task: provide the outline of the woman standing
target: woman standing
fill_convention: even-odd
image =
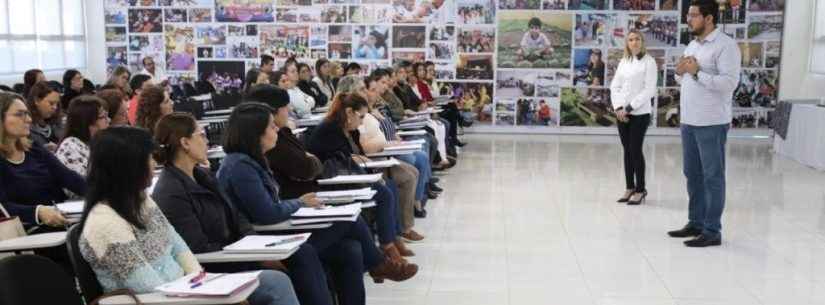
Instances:
[[[642,149],[644,137],[651,120],[651,99],[656,95],[657,71],[657,64],[654,58],[645,52],[644,36],[638,31],[632,29],[627,36],[624,55],[620,62],[611,85],[611,91],[612,103],[617,115],[620,138],[624,149],[624,164],[627,190],[624,195],[618,202],[626,202],[630,205],[637,205],[643,202],[647,194],[645,186],[645,162]]]

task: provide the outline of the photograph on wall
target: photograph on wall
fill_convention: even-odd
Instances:
[[[204,58],[209,59],[214,57],[214,52],[212,47],[197,47],[197,58]]]
[[[624,56],[624,48],[612,48],[607,50],[605,72],[605,81],[604,86],[609,87],[614,77],[620,61],[621,61]]]
[[[328,3],[331,4],[355,4],[359,3],[359,0],[328,0]],[[322,1],[324,0],[320,0]]]
[[[326,6],[321,9],[321,18],[322,22],[327,23],[346,23],[346,7],[342,6]]]
[[[201,45],[221,45],[226,44],[226,27],[223,25],[199,25],[195,27],[196,31],[196,36],[195,43]]]
[[[659,0],[659,10],[666,11],[675,11],[679,10],[678,4],[678,0]]]
[[[186,9],[164,9],[164,22],[169,22],[178,23],[187,22],[188,18],[187,11]]]
[[[393,23],[422,23],[445,24],[455,22],[455,16],[454,12],[453,1],[449,0],[434,0],[430,1],[424,0],[392,0],[392,7],[387,10],[387,16],[391,19]]]
[[[561,100],[560,104],[561,116],[561,126],[584,126],[607,127],[615,125],[616,118],[612,108],[609,89],[585,88],[563,88],[561,92]]]
[[[351,42],[353,35],[352,26],[348,25],[330,25],[328,30],[329,32],[329,42]]]
[[[571,35],[573,19],[571,14],[542,11],[504,11],[500,13],[499,23],[497,27],[498,45],[497,60],[499,68],[569,68],[571,57]]]
[[[161,6],[171,6],[175,7],[184,6],[212,6],[214,2],[211,0],[159,0],[158,4]]]
[[[463,79],[486,80],[493,80],[493,55],[487,55],[465,54],[460,54],[456,67],[456,79]]]
[[[127,48],[119,46],[120,47],[106,47],[106,59],[107,67],[113,69],[118,66],[127,66]]]
[[[430,25],[429,30],[429,39],[432,41],[452,41],[455,36],[455,26],[449,25]]]
[[[388,47],[389,30],[389,26],[356,26],[353,30],[353,37],[352,35],[354,59],[387,59],[389,46]]]
[[[245,62],[241,61],[199,61],[197,66],[200,80],[206,80],[215,88],[218,93],[222,93],[239,90],[242,88],[245,72]]]
[[[311,36],[310,37],[310,48],[321,48],[325,47],[327,43],[328,33],[328,27],[325,25],[313,25],[310,29]]]
[[[145,7],[150,6],[154,6],[158,3],[157,2],[156,0],[129,0],[129,5],[132,6],[140,6]]]
[[[227,36],[230,37],[242,36],[246,36],[246,27],[243,25],[236,25],[230,24],[228,25],[227,26]]]
[[[512,99],[496,99],[495,101],[494,114],[495,112],[494,126],[515,126],[515,116],[516,100]]]
[[[158,33],[162,32],[162,9],[129,9],[128,13],[129,29],[129,33]]]
[[[428,49],[427,56],[428,60],[453,60],[455,56],[455,51],[454,44],[446,42],[431,42]]]
[[[129,0],[106,0],[105,5],[108,7],[121,6],[125,7],[130,5]]]
[[[496,0],[455,0],[457,4],[457,11],[456,22],[460,24],[494,24],[496,20]]]
[[[285,59],[294,56],[300,58],[309,57],[309,26],[301,25],[260,25],[259,30],[261,53],[271,55],[277,58]]]
[[[608,0],[568,0],[568,10],[605,10],[609,9]]]
[[[276,4],[280,6],[310,6],[312,5],[312,1],[310,0],[276,0]]]
[[[658,95],[656,111],[656,126],[664,128],[676,128],[680,127],[680,93],[679,89],[673,88],[660,88],[658,91]]]
[[[520,98],[516,100],[516,125],[521,126],[557,126],[559,121],[559,104],[558,100],[552,100],[544,98]]]
[[[606,67],[605,62],[605,57],[601,49],[574,49],[574,71],[575,77],[572,84],[577,87],[598,87],[605,86],[605,71]]]
[[[656,10],[656,0],[613,0],[613,10],[630,10],[634,11],[645,10]]]
[[[678,17],[674,14],[630,14],[625,21],[626,29],[625,33],[629,33],[632,29],[643,33],[647,48],[656,47],[676,47],[678,43]],[[624,41],[622,41],[621,46],[624,46]]]
[[[568,0],[543,0],[542,3],[542,9],[547,10],[565,10],[567,5]]]
[[[456,70],[454,62],[435,62],[435,78],[438,80],[450,80],[455,79],[455,72]]]
[[[321,16],[321,12],[320,8],[314,7],[302,7],[299,11],[299,22],[304,23],[320,23],[322,19]]]
[[[393,41],[392,46],[395,48],[424,48],[426,39],[425,32],[427,27],[423,26],[402,26],[398,25],[393,27],[393,33],[392,37]]]
[[[462,27],[459,32],[457,43],[458,52],[465,53],[490,53],[495,52],[495,28],[491,27]]]
[[[164,30],[165,54],[167,70],[174,71],[194,71],[195,46],[194,42],[195,38],[194,29],[192,26],[173,25],[167,25]]]
[[[127,25],[127,16],[126,9],[122,8],[106,8],[104,14],[105,23],[108,24]]]
[[[390,0],[361,0],[361,3],[364,4],[390,4],[393,2]]]
[[[777,41],[765,42],[765,68],[778,68],[781,58],[781,42]]]
[[[142,64],[143,57],[148,57],[152,58],[157,62],[163,62],[163,58],[162,53],[153,53],[149,54],[143,53],[127,53],[127,60],[130,71],[140,71],[144,68]],[[162,65],[160,66],[156,66],[156,70],[164,70]]]
[[[214,47],[214,58],[221,59],[225,59],[229,57],[226,47]]]
[[[781,36],[783,25],[783,15],[779,14],[773,15],[756,15],[752,14],[748,16],[748,38],[752,40],[766,40],[777,41],[781,40]]]
[[[259,48],[259,42],[257,37],[253,36],[243,36],[239,37],[227,37],[227,48],[229,52],[229,58],[248,58],[252,59],[260,57]]]
[[[740,82],[734,93],[734,107],[753,107],[774,108],[777,102],[778,80],[778,76],[776,70],[756,69],[742,69],[740,76]]]
[[[105,30],[105,42],[118,43],[126,42],[126,27],[116,26],[107,26]]]
[[[741,68],[759,68],[763,67],[763,43],[759,43],[739,42],[738,45],[741,52]]]
[[[732,115],[731,126],[734,128],[753,128],[762,127],[766,128],[769,127],[769,109],[741,108],[732,108]]]
[[[622,46],[624,31],[616,31],[622,27],[619,24],[619,19],[617,14],[603,14],[589,13],[587,14],[576,14],[575,33],[575,46],[580,47]]]
[[[152,53],[158,53],[164,51],[164,37],[161,35],[129,35],[129,51],[133,52]]]
[[[217,22],[274,22],[273,7],[274,2],[271,0],[215,0],[215,18]]]
[[[560,77],[559,78],[560,73],[565,73],[567,72],[555,71],[541,71],[537,73],[535,82],[536,92],[536,97],[558,98],[560,95],[561,86],[559,81]]]
[[[190,9],[188,14],[189,16],[189,21],[195,23],[203,23],[212,22],[213,17],[211,9],[199,8],[193,8],[195,9]]]
[[[334,43],[330,42],[328,46],[328,58],[332,60],[347,59],[352,59],[352,43]]]
[[[492,84],[488,82],[441,82],[439,92],[441,96],[451,96],[456,98],[457,106],[463,117],[467,119],[482,123],[491,123],[493,113]]]
[[[310,59],[317,60],[317,59],[326,58],[328,57],[327,52],[328,51],[324,48],[325,49],[310,49]]]
[[[534,96],[536,90],[535,85],[538,73],[530,70],[508,70],[506,71],[498,70],[496,80],[496,97],[517,97]]]
[[[724,6],[720,6],[720,19],[718,23],[727,25],[732,24],[744,24],[746,20],[745,18],[746,14],[745,4],[745,0],[728,0]]]
[[[299,19],[299,8],[294,7],[290,8],[276,8],[276,19],[278,23],[298,23]]]
[[[736,40],[745,40],[746,38],[746,32],[747,28],[743,25],[726,25],[722,29],[724,33],[728,35],[730,37]]]
[[[536,10],[540,9],[541,1],[539,0],[499,0],[499,9],[504,10]]]
[[[749,0],[748,10],[752,12],[780,12],[784,11],[785,4],[786,0]]]
[[[392,51],[392,57],[393,61],[392,62],[393,65],[403,61],[413,62],[420,61],[426,61],[426,56],[424,51]]]
[[[350,6],[349,23],[362,23],[373,24],[375,23],[384,24],[392,22],[392,9],[390,6],[368,5],[363,5],[359,6]]]

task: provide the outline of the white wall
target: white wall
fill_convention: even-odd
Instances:
[[[780,84],[779,99],[794,99],[817,98],[825,97],[825,76],[811,74],[809,70],[809,58],[811,48],[814,10],[815,0],[795,0],[786,2],[786,8],[784,26],[780,78]]]

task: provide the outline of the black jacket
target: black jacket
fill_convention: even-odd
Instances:
[[[323,165],[319,159],[315,157],[308,156],[306,149],[300,140],[295,136],[290,128],[283,127],[279,130],[277,143],[275,147],[266,153],[267,160],[277,182],[281,187],[280,197],[284,199],[290,199],[297,198],[307,193],[316,192],[320,190],[316,180],[323,170]]]
[[[194,173],[195,182],[175,166],[167,166],[160,175],[152,197],[172,225],[185,241],[193,253],[200,253],[217,251],[245,236],[253,233],[251,225],[248,220],[240,216],[237,209],[221,196],[216,180],[205,169],[195,168]]]
[[[348,157],[352,154],[362,154],[363,149],[360,145],[360,133],[356,130],[350,132],[352,139],[357,146],[359,151],[354,151],[347,138],[339,126],[325,120],[318,125],[312,133],[307,144],[308,150],[319,158],[321,162],[337,157],[343,154]]]
[[[311,81],[301,80],[297,85],[300,90],[314,99],[315,103],[315,107],[321,107],[325,106],[328,102],[329,98],[322,92],[320,88],[315,82]]]
[[[399,83],[393,90],[394,92],[402,102],[404,105],[405,109],[413,110],[414,111],[418,111],[422,102],[420,98],[416,95],[412,88],[407,84],[403,84]]]

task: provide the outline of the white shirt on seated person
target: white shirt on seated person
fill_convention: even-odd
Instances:
[[[290,97],[290,102],[289,107],[292,112],[300,119],[307,118],[312,114],[311,111],[315,106],[315,102],[313,98],[309,96],[304,93],[297,87],[292,88],[287,90]]]

